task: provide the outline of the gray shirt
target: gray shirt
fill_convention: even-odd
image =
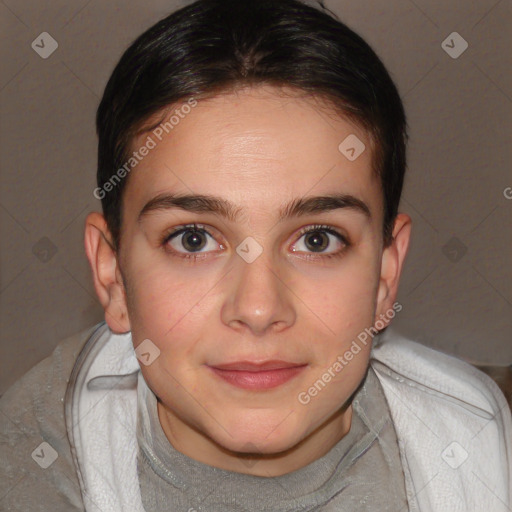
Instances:
[[[350,431],[325,455],[300,469],[278,477],[261,477],[216,468],[195,460],[174,449],[163,431],[158,417],[156,396],[147,386],[145,392],[139,387],[139,400],[137,434],[139,448],[137,463],[142,500],[146,512],[179,511],[187,512],[294,511],[364,511],[395,512],[408,510],[404,479],[395,430],[381,385],[371,365],[363,382],[353,396],[353,413]]]

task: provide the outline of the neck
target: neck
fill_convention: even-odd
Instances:
[[[193,459],[211,466],[230,471],[258,476],[269,477],[280,476],[297,470],[322,457],[350,431],[352,420],[352,404],[348,402],[300,442],[283,452],[269,454],[253,453],[242,453],[229,450],[217,443],[205,434],[189,426],[182,425],[181,421],[167,408],[158,400],[157,405],[159,420],[166,437],[176,450]]]

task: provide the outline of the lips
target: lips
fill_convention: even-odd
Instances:
[[[264,390],[274,388],[284,384],[302,372],[308,365],[277,360],[273,360],[260,363],[256,363],[247,361],[241,361],[224,364],[217,364],[213,366],[208,366],[216,376],[228,383],[239,388],[254,390]]]
[[[225,364],[218,364],[212,365],[212,367],[221,370],[244,371],[252,372],[256,372],[288,368],[303,366],[302,364],[283,361],[277,360],[265,361],[267,362],[258,363],[246,361],[242,361]]]

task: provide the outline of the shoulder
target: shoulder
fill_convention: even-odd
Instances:
[[[463,503],[472,510],[483,509],[484,504],[498,498],[504,503],[510,503],[510,490],[512,486],[512,414],[504,395],[496,383],[487,375],[471,365],[453,356],[425,346],[388,329],[376,338],[377,344],[372,347],[371,363],[383,387],[403,455],[403,464],[408,467],[416,486],[438,475],[433,484],[429,485],[422,500],[430,499],[434,503],[445,503],[448,498],[445,484],[448,483],[453,503]],[[493,493],[482,492],[482,481],[493,486]]]
[[[505,397],[496,383],[486,374],[470,364],[456,357],[431,348],[407,338],[393,330],[389,329],[380,335],[377,344],[372,349],[372,359],[382,372],[397,382],[415,386],[420,389],[443,396],[450,397],[450,401],[459,401],[477,408],[493,416],[501,411],[511,414]]]
[[[49,506],[54,510],[82,510],[79,485],[76,476],[67,435],[65,420],[64,401],[68,381],[78,355],[89,338],[98,325],[84,330],[59,342],[51,354],[36,365],[11,386],[0,399],[0,458],[2,462],[0,469],[0,495],[4,497],[1,505],[7,510],[47,510]]]

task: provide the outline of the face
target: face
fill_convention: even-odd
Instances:
[[[218,455],[252,451],[270,455],[315,445],[317,450],[330,447],[350,424],[350,409],[342,408],[364,377],[368,364],[371,342],[364,346],[340,372],[335,364],[365,328],[371,327],[393,300],[394,284],[385,276],[398,273],[384,270],[382,233],[383,209],[380,185],[372,171],[370,141],[366,133],[319,102],[261,86],[200,101],[167,132],[148,132],[133,142],[132,149],[140,148],[151,137],[156,144],[131,172],[124,194],[121,248],[117,258],[117,274],[135,347],[148,338],[161,352],[149,365],[140,365],[145,379],[159,399],[160,422],[175,447],[192,457],[203,461],[205,450]],[[338,147],[350,135],[355,136],[367,147],[354,161],[347,158]],[[312,396],[308,391],[331,368],[331,379]],[[181,196],[206,196],[186,199]]]

